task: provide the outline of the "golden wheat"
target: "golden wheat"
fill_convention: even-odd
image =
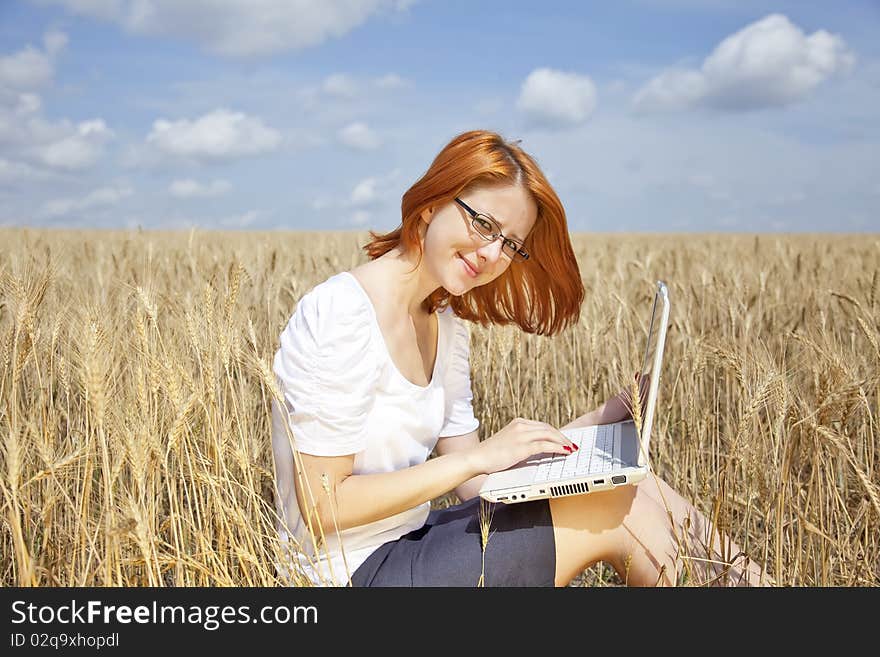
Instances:
[[[189,233],[186,240],[173,233],[1,229],[0,240],[0,583],[4,585],[220,585],[251,586],[306,583],[277,537],[269,411],[272,399],[282,399],[270,367],[280,334],[302,294],[327,277],[364,261],[365,233]],[[638,365],[655,280],[666,280],[672,304],[663,378],[650,441],[654,471],[705,513],[711,528],[725,531],[757,562],[767,563],[776,582],[788,585],[880,585],[880,460],[877,418],[880,407],[880,305],[877,298],[880,238],[873,236],[646,236],[574,235],[573,240],[587,294],[578,326],[555,338],[523,334],[512,327],[470,327],[474,407],[486,437],[519,415],[561,426],[628,387]],[[614,586],[625,583],[600,562],[572,584]],[[481,545],[491,540],[491,519],[481,519]],[[450,493],[434,501],[435,508],[455,503]],[[701,585],[684,573],[680,585]],[[288,567],[289,580],[281,576],[275,564]],[[683,527],[681,550],[691,552]]]

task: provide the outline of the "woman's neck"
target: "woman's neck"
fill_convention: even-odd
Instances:
[[[422,321],[428,314],[424,308],[424,301],[440,286],[424,266],[424,257],[418,267],[416,259],[402,253],[395,248],[372,262],[375,267],[377,282],[383,295],[398,309],[405,309],[411,318]]]

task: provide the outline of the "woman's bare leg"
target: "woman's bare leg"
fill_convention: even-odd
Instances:
[[[593,494],[550,499],[556,543],[556,585],[565,586],[579,573],[601,560],[611,564],[625,583],[637,586],[674,585],[680,583],[686,573],[691,584],[752,585],[773,584],[755,563],[747,563],[736,544],[715,534],[712,553],[707,552],[708,522],[701,513],[658,477],[650,473],[647,479],[637,484]]]
[[[683,546],[679,556],[689,566],[690,583],[732,586],[772,586],[776,583],[761,567],[734,542],[714,527],[704,515],[662,479],[650,472],[648,478],[639,484],[663,509],[667,516],[676,519],[677,535]],[[713,550],[708,549],[711,534]]]
[[[550,500],[556,548],[556,586],[566,586],[578,573],[600,561],[610,562],[624,582],[630,585],[656,585],[661,573],[674,571],[675,550],[658,530],[666,520],[665,513],[646,490],[637,485],[630,485],[592,494],[555,498]]]

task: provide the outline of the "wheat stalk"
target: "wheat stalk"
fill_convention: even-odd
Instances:
[[[306,584],[298,559],[327,551],[324,530],[306,508],[314,535],[282,544],[279,538],[268,410],[282,398],[270,366],[278,337],[300,296],[344,264],[363,261],[350,239],[327,234],[219,235],[211,233],[84,233],[0,227],[0,585],[265,585],[279,582],[276,563],[290,560],[289,583]],[[514,326],[471,325],[471,377],[475,413],[489,436],[517,414],[544,421],[593,409],[622,389],[613,387],[632,358],[628,345],[641,345],[649,281],[667,271],[675,309],[664,358],[664,401],[654,419],[659,448],[652,455],[652,472],[705,510],[715,526],[739,537],[751,559],[776,562],[774,577],[788,585],[878,585],[880,489],[877,484],[880,399],[876,240],[835,236],[816,249],[815,240],[795,236],[764,238],[694,236],[685,243],[645,237],[571,235],[587,296],[578,322],[570,332],[553,337],[523,334]],[[693,528],[673,527],[683,568],[674,579],[683,586],[735,581],[741,571],[731,557],[701,553]],[[583,578],[604,586],[632,583],[633,572],[598,563]],[[299,486],[314,500],[330,494],[319,485],[308,491],[294,435],[289,435]],[[482,586],[492,519],[481,518]],[[646,413],[641,405],[630,410],[642,433]],[[642,397],[625,381],[633,402]]]

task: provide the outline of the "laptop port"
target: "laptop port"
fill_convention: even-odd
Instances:
[[[626,482],[626,476],[624,475],[615,475],[617,476],[612,476],[612,483],[615,484],[621,484]]]
[[[605,480],[603,479],[598,479],[593,481],[594,484],[604,484]]]
[[[501,501],[505,501],[509,498],[507,496],[503,496],[498,498],[500,502]]]

